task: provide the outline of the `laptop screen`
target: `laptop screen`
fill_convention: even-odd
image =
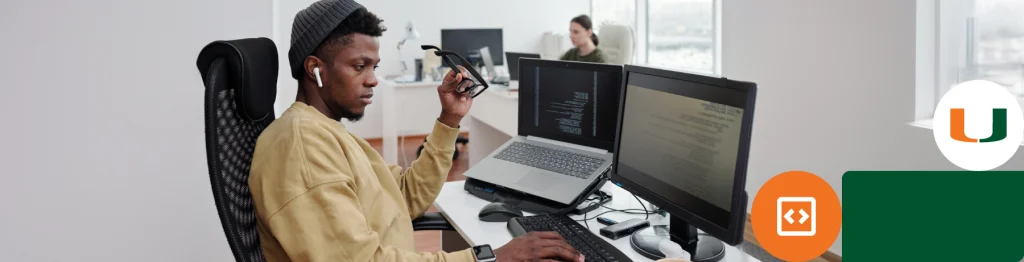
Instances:
[[[520,53],[510,52],[506,52],[507,60],[507,64],[509,75],[509,79],[512,81],[519,81],[519,64],[518,62],[520,58],[540,58],[539,54]]]
[[[573,144],[613,151],[622,81],[622,65],[532,59],[524,58],[519,61],[521,78],[519,82],[519,135],[540,137]]]

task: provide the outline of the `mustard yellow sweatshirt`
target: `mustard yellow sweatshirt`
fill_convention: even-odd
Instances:
[[[337,121],[328,118],[311,106],[296,101],[258,137],[250,172],[249,183],[258,217],[259,236],[267,261],[476,261],[471,249],[450,253],[416,253],[411,220],[419,216],[428,209],[439,193],[450,169],[458,130],[436,121],[419,158],[411,163],[411,167],[403,173],[401,167],[385,163],[379,153],[364,140],[350,133]]]

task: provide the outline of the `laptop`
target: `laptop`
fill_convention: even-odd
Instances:
[[[482,47],[479,51],[485,67],[487,73],[490,79],[489,82],[493,84],[507,85],[510,79],[506,76],[499,76],[498,72],[495,69],[493,61],[488,47]]]
[[[521,75],[520,81],[517,135],[487,156],[466,172],[465,176],[567,205],[571,203],[592,184],[601,179],[603,173],[609,169],[612,161],[619,103],[622,86],[622,65],[521,58],[518,62]]]
[[[539,59],[541,58],[540,54],[532,53],[505,52],[506,58],[506,63],[509,73],[509,88],[513,90],[518,89],[519,71],[519,65],[518,63],[520,58],[532,58]]]

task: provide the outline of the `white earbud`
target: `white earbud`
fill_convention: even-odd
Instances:
[[[318,87],[322,88],[323,86],[319,70],[319,68],[315,66],[313,70],[317,81]]]

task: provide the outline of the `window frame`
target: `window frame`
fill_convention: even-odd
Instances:
[[[933,117],[935,107],[945,93],[958,83],[969,80],[974,77],[966,74],[975,70],[976,65],[971,62],[976,54],[972,51],[977,44],[974,34],[974,23],[977,0],[917,0],[916,41],[916,49],[915,65],[916,69],[915,88],[915,103],[914,122],[929,122]]]
[[[941,1],[927,0],[917,0],[917,15],[915,28],[916,34],[915,67],[916,71],[915,82],[916,89],[914,122],[930,122],[934,115],[934,109],[942,96],[956,84],[960,82],[961,72],[967,66],[967,38],[968,34],[967,19],[973,16],[975,0],[945,0]]]

